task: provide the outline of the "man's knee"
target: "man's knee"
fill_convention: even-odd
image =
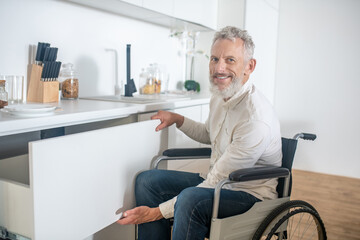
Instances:
[[[175,206],[175,208],[180,208],[178,209],[185,210],[185,207],[186,208],[190,210],[202,205],[204,207],[208,205],[211,206],[212,204],[212,199],[213,195],[211,194],[210,189],[207,189],[195,187],[190,187],[185,189],[178,195],[177,200]]]
[[[156,188],[163,180],[164,182],[164,177],[161,173],[162,170],[152,169],[153,170],[148,170],[140,173],[136,178],[135,183],[135,191],[150,187],[151,188],[155,187]]]

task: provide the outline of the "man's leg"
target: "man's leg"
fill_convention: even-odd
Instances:
[[[167,170],[151,170],[140,173],[137,177],[135,187],[136,205],[139,206],[158,207],[160,203],[162,203],[178,195],[183,189],[197,185],[203,181],[204,179],[199,176],[199,174]],[[147,239],[146,240],[154,239],[159,240],[159,239],[163,240],[170,239],[171,233],[171,227],[169,219],[164,219],[157,221],[138,225],[138,230],[139,240]]]
[[[175,204],[175,211],[172,240],[204,240],[205,236],[209,232],[212,214],[213,200],[214,189],[191,187],[182,191],[178,196],[177,201]],[[247,193],[239,191],[222,190],[220,199],[219,216],[221,218],[227,217],[243,213],[252,207],[254,203],[261,200]]]

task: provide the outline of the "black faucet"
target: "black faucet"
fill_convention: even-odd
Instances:
[[[133,93],[137,91],[135,84],[133,80],[130,76],[131,69],[130,62],[131,44],[127,44],[126,58],[127,70],[127,75],[125,87],[125,96],[129,97],[133,97]]]

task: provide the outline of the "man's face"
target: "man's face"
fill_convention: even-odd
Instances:
[[[218,90],[222,91],[229,87],[234,78],[240,79],[243,85],[248,79],[248,75],[244,74],[245,68],[246,68],[244,60],[244,41],[238,38],[234,41],[226,39],[220,39],[215,42],[211,50],[211,56],[209,65],[210,75],[210,79],[213,85],[217,86]]]

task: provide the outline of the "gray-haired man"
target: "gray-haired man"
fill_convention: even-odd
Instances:
[[[172,240],[203,240],[209,230],[211,220],[214,188],[218,182],[228,177],[229,173],[237,169],[262,166],[280,166],[282,157],[281,148],[281,139],[279,123],[271,105],[261,93],[248,80],[256,65],[256,61],[253,57],[254,45],[251,38],[247,32],[234,27],[226,27],[215,34],[211,50],[211,56],[209,66],[212,97],[210,103],[210,113],[205,124],[196,122],[174,113],[160,111],[151,119],[160,119],[161,123],[155,130],[158,131],[175,123],[178,128],[191,138],[205,144],[211,144],[212,152],[209,172],[205,177],[194,173],[160,170],[152,170],[141,173],[136,180],[135,192],[137,207],[124,213],[125,218],[118,221],[119,224],[139,224],[139,239],[170,239],[171,231],[169,218],[174,218]],[[276,190],[277,180],[260,180],[226,186],[221,193],[219,217],[227,217],[245,212],[257,201],[276,198],[277,194]]]

